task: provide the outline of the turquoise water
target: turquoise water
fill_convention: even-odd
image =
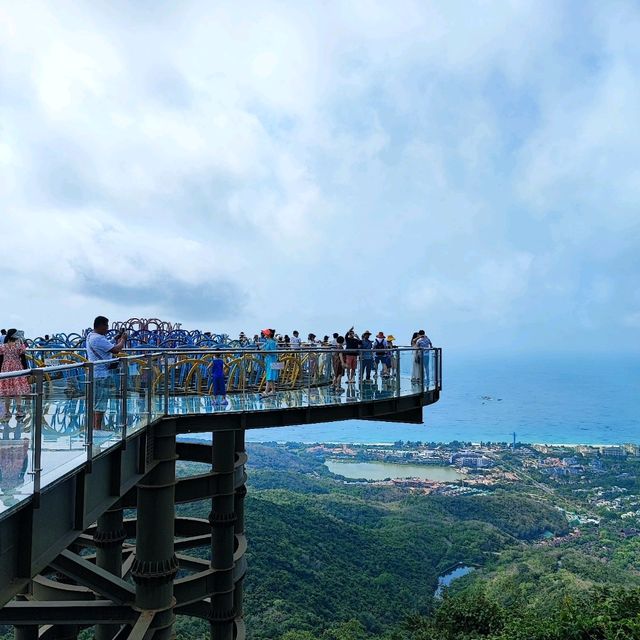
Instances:
[[[424,425],[361,421],[350,421],[293,427],[273,428],[247,432],[247,440],[254,441],[350,442],[392,442],[399,439],[444,442],[455,440],[475,441],[511,441],[514,430],[520,442],[606,444],[640,442],[640,358],[628,356],[613,357],[606,353],[599,354],[595,351],[589,356],[553,357],[542,354],[538,357],[492,357],[465,359],[444,355],[443,386],[440,402],[424,409]]]
[[[446,482],[457,482],[461,477],[455,468],[435,465],[424,465],[389,463],[380,461],[366,462],[357,462],[338,460],[328,460],[324,463],[331,472],[351,479],[384,480],[388,478],[418,478]]]

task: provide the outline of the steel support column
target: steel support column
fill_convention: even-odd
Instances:
[[[244,501],[247,491],[245,484],[243,484],[235,490],[234,503],[234,509],[236,518],[234,526],[234,531],[236,535],[244,534]],[[236,620],[243,618],[243,579],[236,582],[234,593],[234,600],[235,616]],[[235,449],[236,455],[240,455],[245,454],[245,430],[239,430],[235,432]]]
[[[126,538],[123,522],[123,510],[120,501],[98,518],[96,530],[93,537],[96,548],[96,565],[101,568],[120,578],[122,577],[122,544]],[[120,628],[120,625],[96,625],[95,640],[112,640]]]
[[[235,500],[234,477],[235,447],[235,431],[221,431],[213,433],[213,470],[220,475],[220,493],[212,498],[212,510],[208,518],[212,528],[211,559],[211,567],[222,572],[220,592],[211,596],[210,624],[212,640],[234,640],[234,620],[235,616],[233,575],[235,538],[234,533],[235,515],[234,508]]]
[[[154,640],[164,640],[172,637],[174,620],[173,580],[178,570],[178,562],[174,552],[175,482],[175,462],[176,458],[175,425],[171,420],[157,424],[150,434],[153,439],[154,457],[158,462],[138,486],[136,559],[133,564],[131,573],[136,584],[136,594],[135,605],[139,610],[157,610],[152,627],[155,631],[153,636]]]

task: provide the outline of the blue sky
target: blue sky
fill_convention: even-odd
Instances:
[[[113,318],[158,317],[220,332],[254,332],[264,326],[322,334],[348,327],[392,332],[403,341],[420,326],[445,348],[464,350],[638,350],[640,322],[640,7],[636,2],[480,1],[420,2],[145,2],[5,3],[0,6],[0,193],[5,239],[2,255],[1,324],[22,327],[30,334],[84,328],[98,312]]]

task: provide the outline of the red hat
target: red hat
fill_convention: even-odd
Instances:
[[[385,336],[384,332],[380,331],[379,331],[376,337],[379,338],[384,338]]]
[[[262,330],[261,333],[264,337],[271,337],[272,334],[270,329],[267,328]]]

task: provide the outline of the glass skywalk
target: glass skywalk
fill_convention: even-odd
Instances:
[[[264,396],[265,378],[264,353],[257,350],[138,351],[117,359],[118,368],[109,368],[106,379],[99,379],[99,363],[86,362],[81,351],[39,349],[31,358],[52,365],[19,372],[0,374],[2,378],[28,375],[32,392],[19,403],[16,398],[0,396],[0,514],[16,506],[51,483],[80,467],[129,436],[162,417],[210,414],[240,414],[371,402],[421,394],[441,388],[441,353],[439,349],[392,348],[390,352],[392,366],[388,377],[374,376],[369,380],[358,374],[353,384],[347,384],[344,377],[341,391],[332,390],[334,352],[329,349],[279,351],[280,368],[276,394]],[[227,387],[226,404],[213,397],[210,365],[214,357],[223,358]]]

